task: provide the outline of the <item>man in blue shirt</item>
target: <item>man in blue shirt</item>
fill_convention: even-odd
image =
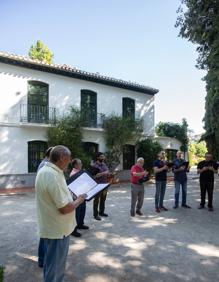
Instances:
[[[187,180],[188,164],[183,157],[183,153],[180,151],[178,151],[176,156],[178,157],[173,161],[173,168],[175,187],[175,204],[173,208],[178,208],[179,204],[180,187],[182,187],[182,207],[187,208],[192,208],[186,204],[187,190]]]

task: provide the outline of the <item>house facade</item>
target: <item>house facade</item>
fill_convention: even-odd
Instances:
[[[83,130],[83,140],[84,150],[88,152],[105,151],[106,149],[104,140],[102,124],[103,116],[108,116],[112,114],[123,116],[130,116],[142,122],[143,129],[142,136],[154,136],[154,96],[159,90],[142,85],[108,77],[99,74],[86,72],[64,65],[50,65],[21,56],[13,55],[6,53],[0,53],[0,91],[1,95],[0,110],[0,140],[1,144],[0,149],[1,154],[0,163],[0,187],[5,188],[23,186],[33,186],[37,168],[41,160],[47,147],[47,129],[55,124],[57,117],[64,114],[70,106],[78,107],[85,115],[85,120]],[[123,159],[121,163],[121,169],[126,169],[129,165],[135,161],[135,149],[133,144],[127,143],[124,147],[124,152]]]

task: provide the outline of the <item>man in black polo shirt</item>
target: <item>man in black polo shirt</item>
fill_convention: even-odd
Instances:
[[[165,153],[166,152],[162,151],[158,154],[158,159],[154,161],[153,167],[154,165],[154,171],[156,183],[155,203],[155,211],[159,214],[161,210],[165,211],[169,210],[168,209],[164,207],[163,202],[166,188],[167,174],[168,168],[167,163],[165,160]]]
[[[213,161],[212,154],[206,152],[205,156],[205,160],[202,161],[198,163],[197,170],[198,174],[200,174],[200,182],[201,198],[201,202],[199,208],[199,209],[203,209],[205,206],[206,190],[208,194],[208,207],[209,211],[213,211],[213,204],[212,206],[213,199],[214,179],[214,173],[217,173],[218,167],[217,163]]]

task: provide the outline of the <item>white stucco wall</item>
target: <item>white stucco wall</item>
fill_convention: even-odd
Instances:
[[[28,141],[36,141],[34,140],[46,141],[46,128],[31,128],[27,127],[5,126],[7,127],[0,126],[0,150],[1,154],[0,163],[0,174],[22,174],[28,172]]]
[[[181,145],[182,145],[180,141],[174,138],[168,137],[164,137],[158,136],[160,137],[155,137],[155,140],[160,143],[160,145],[164,148],[162,149],[167,149],[180,150]]]
[[[2,103],[0,105],[0,121],[9,121],[13,122],[18,121],[20,104],[27,104],[27,80],[38,80],[49,84],[49,106],[57,108],[59,113],[63,113],[71,104],[79,108],[80,108],[80,93],[82,89],[88,89],[97,92],[97,112],[107,115],[114,113],[120,115],[122,114],[122,97],[128,97],[134,99],[136,108],[136,118],[144,118],[144,131],[146,135],[154,135],[154,96],[118,88],[81,80],[39,71],[18,67],[0,63],[0,88],[1,98],[4,98]]]
[[[122,97],[128,97],[134,99],[136,108],[136,118],[144,118],[144,134],[154,136],[154,96],[114,87],[67,77],[30,69],[0,63],[0,150],[1,154],[0,163],[0,174],[12,174],[27,173],[27,142],[35,140],[46,141],[46,127],[40,126],[20,125],[20,104],[27,104],[27,84],[28,80],[37,80],[49,84],[49,107],[55,107],[59,112],[59,114],[65,113],[69,106],[73,105],[80,108],[81,89],[88,89],[97,92],[97,112],[107,115],[114,113],[122,116]],[[83,129],[83,141],[88,142],[94,142],[99,144],[99,151],[105,151],[105,147],[103,134],[103,130],[99,129]]]

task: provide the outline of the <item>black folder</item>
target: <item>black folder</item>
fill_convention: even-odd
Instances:
[[[93,198],[100,192],[106,188],[111,184],[108,183],[98,184],[88,173],[84,171],[80,171],[71,177],[66,181],[69,189],[76,197],[80,195],[81,194],[85,194],[88,196],[84,199],[87,201],[89,201]]]

